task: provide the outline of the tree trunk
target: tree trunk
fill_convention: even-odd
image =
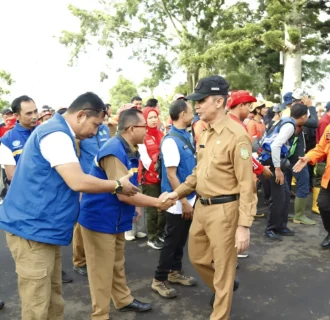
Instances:
[[[302,82],[302,52],[300,43],[296,44],[292,44],[289,39],[288,28],[289,26],[285,25],[285,41],[284,64],[284,69],[283,84],[282,93],[284,94],[288,92],[292,92],[295,88],[301,88]]]

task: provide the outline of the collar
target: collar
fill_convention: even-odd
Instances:
[[[134,157],[139,157],[138,146],[134,146],[126,140],[119,134],[116,135],[116,136],[123,144],[125,148],[125,150],[129,158]]]
[[[32,131],[37,127],[35,127],[32,129],[27,129],[21,126],[19,122],[16,122],[15,128],[17,131],[24,132],[32,133]]]
[[[212,129],[218,134],[222,133],[221,132],[227,124],[229,120],[229,116],[227,114],[222,120],[218,122],[213,124],[209,124],[208,127],[208,131],[211,131]]]

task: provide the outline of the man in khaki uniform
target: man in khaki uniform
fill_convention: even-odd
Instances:
[[[192,263],[202,278],[215,294],[214,309],[210,319],[215,320],[228,320],[231,307],[237,257],[237,252],[242,252],[248,249],[250,238],[249,228],[252,224],[253,218],[256,212],[256,188],[251,165],[251,157],[252,149],[250,139],[245,129],[238,123],[225,114],[225,108],[229,85],[224,78],[217,76],[212,76],[200,80],[193,93],[186,99],[196,101],[196,111],[200,118],[208,123],[208,128],[201,136],[197,148],[197,165],[192,174],[173,192],[166,197],[174,200],[181,199],[195,190],[200,197],[195,208],[193,220],[190,230],[189,245],[189,256]],[[214,261],[214,268],[211,266]]]

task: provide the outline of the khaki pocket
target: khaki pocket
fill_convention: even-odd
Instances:
[[[47,268],[34,269],[34,268],[18,265],[16,267],[16,273],[22,278],[28,280],[40,280],[46,277],[47,275]]]

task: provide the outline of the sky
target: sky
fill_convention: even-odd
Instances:
[[[110,60],[106,58],[103,52],[96,47],[88,47],[88,54],[82,54],[74,67],[68,67],[70,54],[69,50],[59,43],[58,39],[62,30],[79,31],[79,20],[72,16],[67,7],[71,4],[88,9],[93,9],[97,4],[97,0],[58,0],[54,1],[36,0],[14,0],[6,1],[2,0],[0,4],[0,70],[5,70],[11,73],[15,83],[10,87],[11,93],[7,98],[10,102],[19,95],[26,94],[32,97],[36,102],[39,108],[46,104],[54,108],[62,106],[68,106],[78,95],[87,91],[92,91],[98,94],[105,102],[109,101],[109,90],[116,82],[119,75],[118,68],[122,69],[121,74],[138,85],[148,74],[148,69],[140,62],[128,59],[131,53],[130,48],[117,48],[114,52],[114,59]],[[170,85],[162,85],[155,93],[164,96],[171,94],[175,86],[186,79],[182,72],[178,72],[171,81]],[[319,95],[321,101],[327,101],[327,93],[330,88],[330,83],[326,83],[327,89]],[[110,78],[101,83],[99,74],[104,70]]]
[[[121,74],[138,85],[149,74],[147,69],[142,63],[128,59],[131,53],[130,48],[117,48],[114,52],[114,60],[109,60],[97,47],[88,47],[88,54],[82,54],[74,67],[68,67],[70,54],[69,50],[59,43],[58,38],[62,30],[79,31],[79,20],[72,16],[67,7],[69,3],[88,9],[93,9],[97,4],[97,0],[58,0],[54,1],[36,0],[11,0],[9,1],[0,1],[0,69],[10,72],[15,82],[10,88],[11,93],[7,98],[10,102],[19,95],[26,94],[34,98],[39,109],[46,104],[52,107],[67,106],[79,95],[87,91],[92,91],[96,93],[105,101],[109,100],[109,90],[116,82],[119,75],[116,71],[122,69]],[[159,90],[159,94],[172,94],[170,86],[165,86]],[[172,87],[185,80],[182,74],[173,81]],[[104,70],[110,78],[101,83],[100,74]]]

